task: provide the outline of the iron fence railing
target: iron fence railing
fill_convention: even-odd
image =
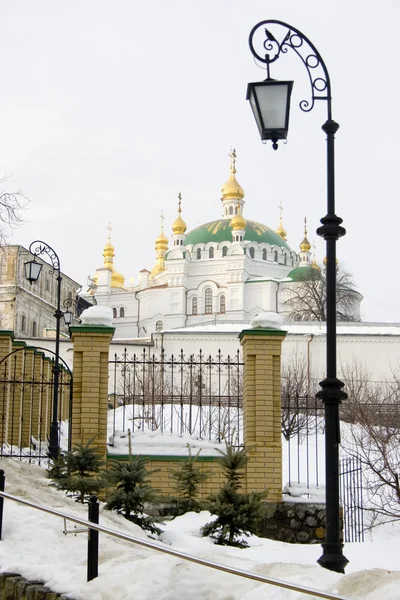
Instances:
[[[38,347],[34,353],[32,348],[23,347],[14,351],[0,361],[0,458],[11,457],[30,462],[36,462],[40,463],[48,460],[49,433],[52,414],[55,381],[54,376],[54,359],[48,360],[47,369],[43,359],[44,353]],[[72,409],[72,374],[65,363],[59,368],[58,387],[58,410],[59,444],[62,449],[67,450],[71,448],[71,432],[70,421]]]
[[[114,437],[118,431],[157,430],[181,435],[186,434],[214,442],[225,441],[237,445],[242,443],[242,377],[243,363],[240,359],[239,351],[233,356],[224,357],[219,350],[216,357],[207,356],[200,351],[198,355],[185,356],[182,350],[178,355],[166,356],[163,349],[159,356],[148,356],[145,350],[140,354],[129,355],[126,348],[120,357],[116,354],[109,364],[111,389],[109,396],[109,409],[113,411],[110,436]]]
[[[5,492],[4,487],[4,471],[0,470],[0,541],[3,519],[3,509],[4,499],[19,503],[34,509],[63,519],[77,524],[88,529],[88,553],[87,580],[89,581],[98,576],[98,534],[101,533],[133,543],[140,546],[190,562],[216,570],[280,588],[327,600],[351,600],[350,598],[281,580],[268,577],[242,569],[238,569],[221,563],[214,562],[186,553],[182,552],[149,540],[134,537],[98,524],[98,505],[96,497],[92,497],[89,506],[89,520],[81,519],[47,507],[39,505]],[[64,528],[64,533],[70,532]]]

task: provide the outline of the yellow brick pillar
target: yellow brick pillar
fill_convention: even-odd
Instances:
[[[40,418],[44,392],[42,380],[43,374],[44,353],[40,351],[35,351],[33,370],[33,392],[31,416],[31,434],[36,440],[40,441]]]
[[[108,400],[108,373],[109,347],[114,331],[114,327],[98,325],[83,325],[70,327],[70,333],[73,344],[73,391],[72,414],[72,431],[71,440],[72,446],[78,443],[86,444],[92,438],[94,444],[105,457],[107,449],[107,422]]]
[[[9,419],[10,382],[11,374],[11,360],[6,358],[12,351],[13,335],[13,331],[4,330],[0,330],[0,361],[4,360],[0,365],[0,436],[0,445],[7,443]]]
[[[11,366],[11,377],[9,409],[8,443],[16,446],[20,446],[21,436],[21,425],[24,390],[24,368],[26,344],[23,342],[13,341],[12,351],[16,351],[10,356]]]
[[[24,448],[30,448],[30,437],[32,433],[31,426],[32,428],[31,420],[33,408],[35,383],[34,378],[35,347],[27,347],[25,350],[25,358],[23,372],[23,386],[20,425],[20,446]]]
[[[252,329],[241,331],[240,339],[243,350],[244,370],[243,402],[244,422],[244,443],[248,453],[249,460],[246,471],[247,492],[266,489],[268,493],[267,502],[282,502],[282,455],[281,432],[281,345],[287,333],[279,329],[257,327]]]
[[[44,357],[43,361],[42,384],[42,399],[40,408],[39,425],[39,431],[38,433],[40,441],[49,441],[50,437],[50,427],[52,415],[53,395],[53,363],[52,359],[48,357]]]

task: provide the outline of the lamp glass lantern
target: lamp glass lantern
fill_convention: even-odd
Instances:
[[[69,326],[72,324],[73,318],[73,313],[69,310],[67,309],[63,314],[65,323],[68,327]]]
[[[272,79],[268,79],[264,81],[248,84],[246,100],[249,100],[261,137],[262,141],[272,140],[276,150],[278,140],[287,138],[289,121],[290,103],[290,99],[293,86],[293,81],[277,81]]]
[[[42,264],[38,263],[34,258],[32,261],[25,262],[24,265],[24,270],[26,279],[28,280],[30,284],[37,281],[40,275],[41,270],[42,268]]]

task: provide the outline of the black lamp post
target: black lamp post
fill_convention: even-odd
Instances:
[[[307,113],[313,109],[316,100],[325,100],[327,105],[327,120],[322,127],[327,136],[327,215],[321,219],[322,226],[318,228],[317,233],[326,240],[327,329],[326,377],[320,384],[322,389],[316,396],[324,402],[325,413],[326,489],[326,536],[323,545],[323,553],[318,562],[321,566],[334,571],[343,573],[348,560],[343,554],[343,544],[341,540],[339,490],[339,447],[340,441],[339,404],[348,397],[342,389],[344,385],[337,377],[336,332],[336,241],[345,234],[345,229],[341,227],[342,219],[335,214],[334,141],[334,136],[340,126],[332,120],[331,93],[330,78],[323,59],[309,39],[297,29],[283,22],[275,20],[265,20],[253,27],[249,37],[250,50],[255,58],[266,65],[267,78],[264,82],[248,84],[247,97],[250,102],[263,141],[272,140],[274,149],[278,149],[278,139],[286,139],[288,129],[290,96],[293,82],[280,82],[270,79],[270,65],[290,50],[295,52],[306,68],[311,86],[311,98],[300,102],[300,109]],[[255,44],[262,40],[260,53],[256,51]],[[270,28],[281,34],[279,40],[275,37]]]
[[[61,302],[61,285],[62,279],[60,271],[60,262],[58,256],[50,246],[41,241],[33,241],[29,247],[29,251],[34,257],[32,261],[29,261],[24,264],[26,278],[30,284],[38,280],[42,266],[34,259],[43,254],[47,255],[51,262],[51,273],[57,271],[57,307],[54,316],[56,320],[55,362],[53,368],[53,403],[52,418],[50,429],[49,456],[54,459],[58,457],[59,453],[58,403],[59,383],[60,368],[59,363],[60,331],[60,323],[63,313],[60,308]]]

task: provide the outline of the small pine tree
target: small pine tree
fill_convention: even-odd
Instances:
[[[245,449],[237,449],[227,444],[225,453],[220,451],[222,455],[219,461],[225,474],[226,482],[218,493],[209,497],[208,510],[218,518],[202,527],[202,535],[212,537],[216,544],[234,546],[243,548],[249,545],[241,538],[257,532],[257,527],[263,515],[262,501],[267,492],[255,492],[248,494],[239,492],[243,475],[239,470],[244,468],[248,460]]]
[[[93,440],[89,440],[87,444],[78,444],[73,447],[72,451],[66,453],[65,456],[60,455],[54,460],[50,469],[49,476],[53,480],[56,487],[66,491],[67,495],[74,497],[77,502],[83,503],[88,500],[91,495],[99,492],[101,488],[101,484],[100,480],[97,476],[103,464],[103,462],[97,450],[91,446]]]
[[[194,457],[191,453],[190,445],[187,443],[188,453],[188,459],[180,464],[179,469],[168,469],[176,482],[176,489],[180,497],[172,499],[179,515],[191,511],[199,512],[202,508],[202,504],[195,498],[198,494],[200,484],[204,482],[208,477],[208,473],[200,470],[196,462],[201,451],[200,449]]]
[[[155,500],[155,492],[147,481],[147,477],[158,470],[146,471],[146,465],[147,459],[141,456],[133,458],[131,448],[131,433],[129,429],[128,433],[129,447],[129,453],[128,462],[110,461],[108,470],[103,472],[103,481],[106,487],[111,486],[114,488],[107,498],[106,509],[113,510],[121,514],[127,519],[138,525],[143,529],[155,534],[160,534],[162,531],[155,525],[156,519],[144,514],[144,506],[146,502],[151,502]]]

